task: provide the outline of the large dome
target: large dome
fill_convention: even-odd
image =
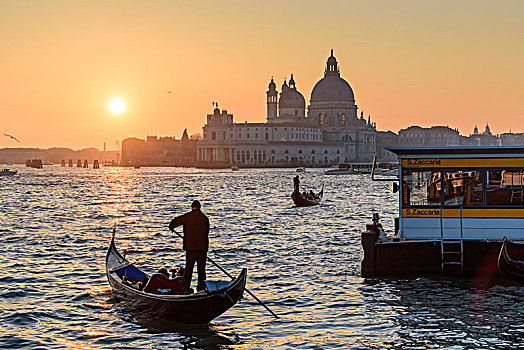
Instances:
[[[316,84],[311,93],[311,102],[320,101],[335,101],[354,102],[354,94],[352,89],[346,81],[340,77],[340,73],[336,59],[333,55],[333,50],[331,50],[331,54],[326,63],[325,76]]]
[[[312,91],[311,96],[311,102],[320,101],[343,101],[354,102],[354,94],[352,89],[348,83],[343,79],[337,76],[326,76],[319,81],[315,86]]]

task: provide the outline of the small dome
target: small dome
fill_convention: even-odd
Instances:
[[[279,109],[291,108],[300,109],[305,109],[305,99],[303,96],[296,88],[295,82],[292,74],[289,83],[289,87],[285,81],[280,95],[279,102]]]
[[[296,108],[305,109],[305,99],[302,94],[295,89],[288,88],[286,91],[280,94],[279,103],[279,109],[286,108]]]

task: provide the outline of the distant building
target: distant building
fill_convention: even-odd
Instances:
[[[25,164],[27,160],[36,159],[42,160],[43,164],[60,164],[64,160],[67,164],[70,159],[76,164],[78,160],[85,161],[86,159],[90,165],[97,159],[99,163],[108,162],[114,162],[118,161],[119,155],[119,151],[100,151],[95,148],[88,148],[80,150],[74,150],[67,148],[51,148],[47,149],[27,148],[5,148],[0,150],[0,163],[9,164]]]
[[[0,163],[5,164],[25,164],[26,160],[33,159],[40,159],[45,161],[45,150],[36,148],[4,148],[0,150]]]
[[[524,133],[514,133],[508,132],[510,133],[504,133],[500,135],[500,139],[502,147],[503,146],[517,146],[524,145]]]
[[[394,147],[398,146],[398,135],[391,131],[377,131],[376,138],[376,156],[378,162],[397,162],[397,156],[385,148],[389,147]]]
[[[417,126],[411,126],[405,129],[401,129],[398,136],[399,146],[404,147],[439,147],[460,146],[460,136],[458,130],[450,128],[447,126],[433,126],[428,128],[424,128]]]
[[[217,104],[212,114],[208,114],[206,123],[203,127],[203,140],[199,141],[197,155],[199,165],[212,167],[229,166],[235,164],[243,166],[326,166],[351,161],[370,162],[375,154],[376,144],[376,128],[369,117],[367,123],[361,113],[361,119],[357,118],[357,108],[351,87],[340,75],[336,60],[332,52],[327,61],[324,76],[313,88],[307,114],[305,98],[297,89],[293,74],[288,83],[285,79],[279,94],[273,79],[270,81],[266,95],[267,110],[265,123],[235,123],[232,114],[228,114],[226,110],[220,110]]]
[[[128,138],[122,141],[122,150],[121,165],[162,166],[194,166],[196,161],[196,140],[190,140],[187,134],[187,130],[184,130],[181,140],[177,140],[173,137],[167,137],[147,136],[146,140],[135,138]]]
[[[479,133],[476,124],[472,133],[467,137],[461,137],[461,144],[467,146],[501,146],[500,139],[497,135],[493,135],[490,130],[488,123],[486,123],[485,131],[481,134]]]

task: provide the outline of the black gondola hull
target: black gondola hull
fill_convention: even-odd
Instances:
[[[322,185],[322,190],[317,194],[315,199],[310,199],[306,198],[296,191],[292,191],[291,198],[296,207],[310,206],[319,205],[323,196],[323,187]]]
[[[215,318],[219,316],[236,304],[242,297],[244,291],[247,278],[247,270],[244,268],[236,279],[226,287],[218,290],[207,293],[199,293],[187,295],[170,295],[146,293],[139,290],[136,286],[129,282],[125,282],[115,273],[111,271],[115,269],[115,262],[122,265],[129,262],[119,254],[115,247],[113,238],[106,257],[106,274],[114,295],[117,299],[125,302],[126,306],[136,312],[178,323],[184,323],[201,324],[208,323]]]
[[[524,261],[517,260],[513,260],[508,252],[508,242],[506,237],[504,237],[502,246],[499,254],[498,263],[498,267],[501,273],[506,277],[520,284],[524,285]],[[510,244],[515,245],[515,242]]]
[[[301,197],[303,196],[297,195],[292,195],[291,198],[296,207],[307,206],[312,206],[320,204],[320,199],[311,200]]]

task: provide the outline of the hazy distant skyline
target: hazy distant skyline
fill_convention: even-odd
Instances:
[[[279,91],[283,81],[292,74],[308,105],[312,87],[323,76],[325,63],[332,48],[338,61],[342,77],[352,86],[359,110],[376,122],[379,130],[397,131],[410,125],[448,125],[469,136],[476,124],[482,133],[487,121],[493,133],[524,132],[524,85],[524,2],[520,1],[354,1],[191,1],[160,0],[156,1],[0,0],[0,78],[0,134],[14,135],[21,143],[7,137],[0,137],[0,147],[68,147],[76,149],[90,147],[114,149],[116,140],[151,135],[180,137],[186,127],[189,134],[200,133],[214,101],[234,115],[235,121],[264,122],[266,115],[265,93],[272,75]],[[126,101],[126,111],[117,115],[109,111],[108,102],[117,96]]]

